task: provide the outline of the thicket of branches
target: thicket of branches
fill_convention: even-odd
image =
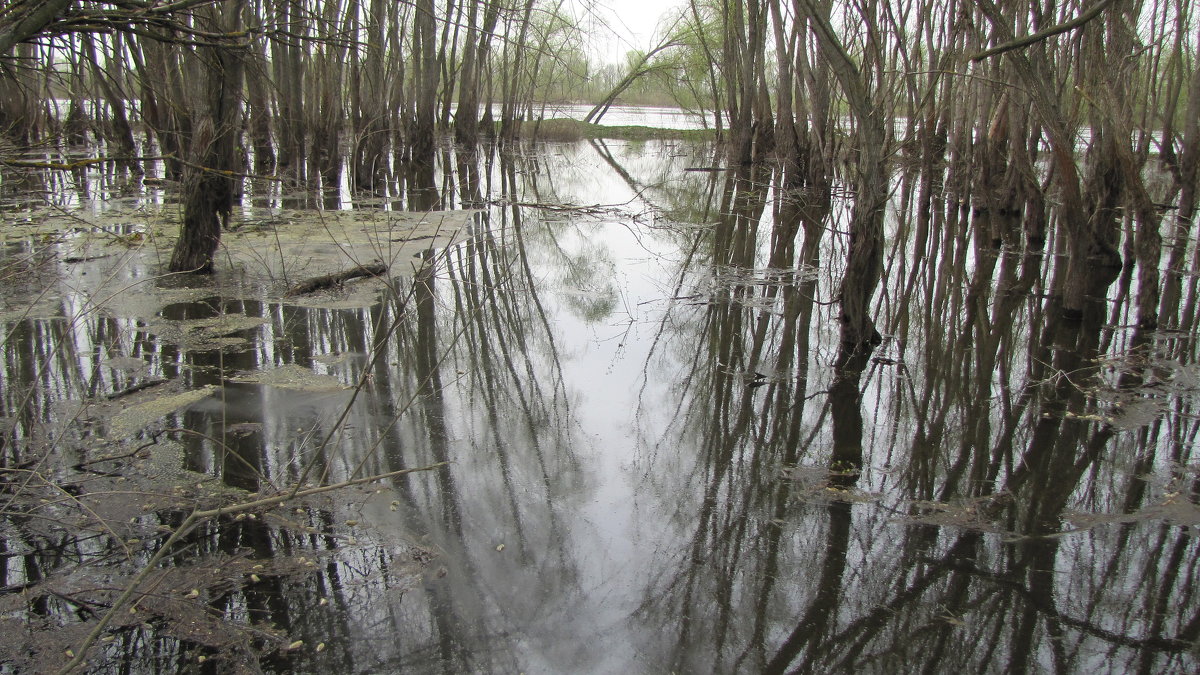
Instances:
[[[734,166],[782,165],[787,190],[803,191],[810,206],[827,201],[837,172],[856,194],[848,272],[841,296],[846,344],[868,344],[876,335],[866,310],[881,270],[883,213],[893,168],[902,166],[926,182],[920,199],[949,197],[994,216],[995,238],[1019,236],[1040,247],[1048,231],[1061,233],[1070,268],[1055,280],[1069,316],[1080,313],[1084,297],[1113,278],[1122,264],[1136,260],[1141,278],[1140,323],[1152,328],[1179,303],[1178,274],[1160,280],[1157,261],[1167,231],[1173,270],[1182,269],[1195,210],[1200,138],[1200,79],[1196,66],[1200,29],[1188,0],[1047,2],[935,0],[836,2],[829,0],[689,0],[664,27],[661,42],[614,69],[589,64],[578,27],[554,0],[503,0],[394,3],[374,0],[133,0],[106,2],[19,0],[0,11],[0,55],[5,55],[0,95],[0,123],[18,143],[97,136],[111,156],[167,155],[169,172],[183,182],[191,247],[177,253],[172,269],[207,269],[222,218],[231,206],[239,172],[272,172],[327,187],[341,186],[346,167],[352,187],[373,190],[401,167],[432,164],[439,133],[472,148],[483,133],[511,140],[542,101],[586,91],[603,105],[656,88],[691,106],[724,112],[712,121],[727,132],[727,157]]]
[[[0,54],[7,56],[0,120],[13,138],[27,143],[64,133],[73,142],[93,131],[109,144],[112,155],[136,153],[134,129],[142,125],[163,153],[181,157],[214,93],[203,89],[204,73],[215,73],[237,93],[236,130],[244,132],[253,161],[338,185],[344,152],[352,154],[353,181],[367,188],[388,165],[390,150],[407,160],[432,160],[432,139],[455,120],[459,141],[474,143],[480,128],[492,130],[491,102],[497,103],[503,134],[513,134],[530,109],[534,90],[550,91],[566,69],[587,69],[578,54],[572,56],[566,42],[574,27],[553,7],[535,7],[533,0],[434,4],[431,0],[403,4],[373,0],[222,0],[98,2],[52,2],[13,2],[0,13]]]
[[[678,54],[680,79],[728,113],[730,162],[746,172],[772,158],[784,167],[785,200],[803,203],[810,223],[828,204],[835,174],[855,191],[848,265],[841,293],[843,340],[849,347],[869,344],[877,337],[867,309],[883,268],[883,213],[893,176],[920,182],[917,233],[929,232],[933,204],[951,200],[975,211],[986,234],[997,242],[1042,248],[1049,232],[1068,263],[1057,267],[1052,291],[1062,296],[1066,315],[1078,319],[1088,295],[1100,294],[1124,265],[1138,267],[1138,324],[1147,329],[1194,315],[1194,307],[1177,312],[1196,206],[1197,167],[1200,156],[1200,71],[1196,70],[1200,32],[1195,5],[1187,0],[1111,1],[922,0],[839,2],[828,0],[690,0],[678,26],[678,41],[689,46]],[[1163,232],[1169,234],[1167,275],[1160,279]]]
[[[17,144],[99,142],[109,157],[165,156],[169,178],[182,181],[184,228],[171,263],[171,271],[209,271],[220,233],[238,190],[238,176],[251,172],[279,174],[318,189],[339,189],[347,166],[353,188],[376,191],[402,167],[434,164],[435,139],[452,128],[458,143],[474,147],[481,134],[516,137],[538,91],[547,92],[581,61],[568,53],[572,27],[555,6],[542,6],[533,0],[435,3],[431,0],[400,3],[375,0],[131,0],[108,2],[19,0],[0,9],[0,53],[6,70],[0,80],[0,125]]]

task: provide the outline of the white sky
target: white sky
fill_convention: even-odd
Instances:
[[[592,50],[603,62],[623,62],[625,53],[632,49],[649,50],[656,40],[656,30],[664,13],[671,9],[684,6],[687,0],[573,0],[577,14],[585,27],[596,26],[591,30]],[[608,31],[602,27],[601,21],[609,26]]]

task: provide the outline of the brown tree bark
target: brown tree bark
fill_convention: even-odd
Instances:
[[[471,2],[467,14],[467,30],[458,80],[458,103],[454,119],[455,139],[458,144],[470,148],[476,145],[478,137],[478,93],[479,79],[477,70],[479,54],[484,51],[483,46],[476,44],[481,41],[477,28],[479,2]],[[494,21],[497,14],[490,9],[494,3],[489,3],[486,17]],[[489,39],[486,30],[483,39]]]
[[[170,272],[212,272],[215,253],[219,245],[221,228],[231,214],[234,198],[234,174],[241,165],[236,160],[240,127],[243,63],[242,56],[235,52],[236,47],[206,46],[196,48],[197,70],[200,79],[189,152],[190,161],[184,170],[183,217],[179,235],[168,268]],[[206,15],[216,30],[233,33],[240,22],[242,0],[227,0],[223,4],[206,10]]]
[[[812,0],[804,0],[827,63],[841,86],[857,123],[856,193],[850,223],[850,241],[845,272],[839,294],[842,311],[840,317],[842,346],[851,350],[872,348],[881,339],[870,313],[870,303],[882,274],[884,208],[888,197],[886,161],[887,137],[883,112],[875,105],[870,87],[871,70],[869,62],[860,67],[855,64],[834,32],[825,13],[817,8]]]
[[[1041,120],[1050,147],[1051,163],[1060,201],[1059,219],[1067,238],[1067,268],[1062,289],[1064,316],[1073,319],[1081,319],[1088,292],[1105,276],[1110,284],[1120,270],[1121,260],[1115,246],[1114,196],[1121,189],[1110,181],[1119,179],[1113,158],[1102,148],[1094,163],[1090,177],[1085,187],[1075,155],[1075,143],[1053,79],[1055,71],[1038,52],[1027,56],[1023,51],[1007,51],[1005,56],[1024,85]],[[996,39],[1013,42],[1013,30],[992,0],[978,0],[978,5],[991,23]],[[1105,133],[1102,127],[1093,132]]]
[[[386,151],[388,139],[387,82],[385,78],[385,50],[383,40],[383,32],[386,16],[385,0],[371,0],[367,13],[366,37],[366,53],[357,78],[350,84],[355,93],[353,110],[355,135],[354,162],[354,183],[357,189],[367,191],[376,189],[387,165]]]
[[[271,87],[269,65],[263,44],[254,44],[246,55],[244,71],[247,98],[246,103],[248,137],[254,154],[255,173],[268,173],[274,169],[276,162],[276,155],[272,129],[270,97]],[[246,22],[251,21],[253,12],[248,9],[246,15]]]
[[[18,44],[35,38],[50,24],[61,17],[75,0],[19,0],[5,7],[0,23],[0,57],[7,57]]]
[[[433,0],[416,0],[415,7],[413,40],[414,48],[414,120],[409,139],[412,160],[417,163],[432,165],[434,161],[435,149],[436,94],[439,74],[436,59],[436,37],[435,8]]]
[[[303,116],[305,84],[305,70],[302,57],[302,48],[297,39],[274,40],[271,45],[271,59],[276,101],[275,123],[278,135],[277,160],[280,169],[292,172],[295,178],[302,178],[305,161],[308,133]],[[274,23],[290,35],[299,36],[305,33],[300,7],[294,7],[294,0],[271,0],[274,4]]]

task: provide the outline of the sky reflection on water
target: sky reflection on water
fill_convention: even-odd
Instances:
[[[6,322],[4,397],[16,411],[25,390],[53,383],[8,437],[25,443],[50,423],[72,426],[51,410],[58,404],[121,389],[124,379],[99,374],[108,359],[136,357],[155,375],[218,388],[211,398],[149,428],[177,428],[185,466],[245,489],[293,482],[351,395],[232,381],[235,375],[295,364],[349,385],[366,382],[318,466],[326,481],[450,460],[447,471],[407,476],[379,492],[360,491],[311,511],[325,538],[239,525],[238,541],[266,557],[310,549],[323,555],[319,573],[229,595],[222,612],[243,604],[293,637],[328,649],[295,651],[266,669],[356,672],[786,672],[1194,671],[1200,613],[1193,587],[1198,561],[1193,336],[1133,331],[1117,283],[1078,325],[1062,324],[1044,290],[1056,258],[1026,245],[993,248],[966,233],[970,216],[947,199],[929,240],[901,242],[876,307],[885,343],[859,363],[838,359],[836,290],[845,253],[843,199],[822,219],[804,224],[778,215],[768,174],[728,183],[725,174],[683,170],[712,164],[704,148],[679,142],[549,144],[526,156],[485,156],[478,196],[491,206],[472,221],[472,238],[443,252],[413,280],[402,277],[370,307],[325,309],[260,297],[237,298],[218,289],[157,312],[168,320],[243,313],[262,324],[236,333],[246,342],[201,350],[166,344],[146,325],[157,317],[93,315],[64,334],[61,319]],[[171,641],[164,657],[109,650],[108,659],[144,671],[185,660],[186,645]],[[913,216],[891,209],[890,233],[909,232]],[[39,379],[33,364],[54,340],[61,346]],[[458,192],[441,196],[446,207],[471,202],[457,175]],[[93,431],[68,428],[62,437],[86,445]],[[793,232],[794,251],[780,250],[776,232]],[[211,439],[222,438],[241,458],[230,462]],[[29,572],[9,571],[8,584],[25,583]]]

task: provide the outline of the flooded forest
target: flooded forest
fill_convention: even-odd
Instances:
[[[1200,7],[1190,0],[681,0],[663,17],[622,16],[627,23],[658,21],[655,35],[614,64],[597,56],[605,5],[546,0],[2,0],[0,13],[0,673],[1194,673],[1200,670],[1200,251],[1195,224],[1200,182]]]

